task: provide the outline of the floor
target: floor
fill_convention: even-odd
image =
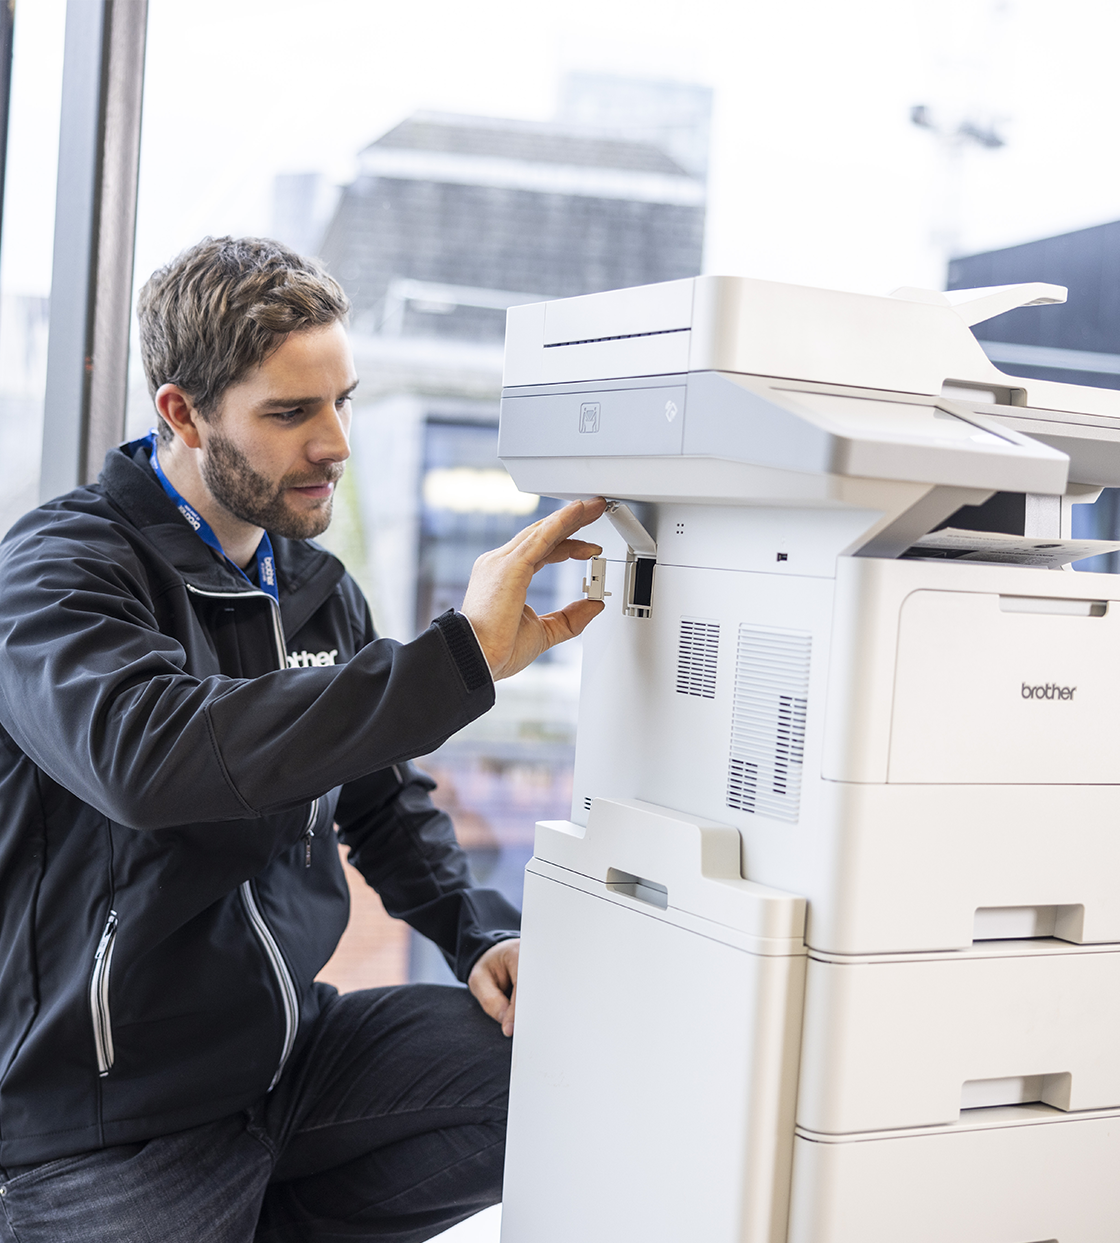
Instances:
[[[444,1243],[499,1243],[501,1220],[501,1206],[497,1205],[463,1222],[441,1235],[433,1243],[440,1241]]]

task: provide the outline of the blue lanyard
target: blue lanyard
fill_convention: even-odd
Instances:
[[[153,429],[141,442],[149,446],[152,468],[163,488],[183,516],[203,541],[220,555],[252,587],[256,587],[241,568],[228,557],[210,525],[178,492],[166,477],[158,459],[156,433]],[[273,549],[267,532],[263,532],[256,553],[259,587],[279,604]]]

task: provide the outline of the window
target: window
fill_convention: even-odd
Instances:
[[[0,536],[24,512],[38,503],[44,401],[63,54],[64,0],[38,0],[20,7],[15,32],[4,199],[2,250],[0,254]]]

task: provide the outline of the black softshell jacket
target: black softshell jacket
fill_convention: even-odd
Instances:
[[[466,618],[448,613],[411,644],[375,638],[365,601],[337,559],[310,543],[274,538],[281,609],[220,561],[179,514],[151,472],[146,449],[134,445],[111,451],[99,482],[44,505],[18,522],[0,546],[0,1166],[22,1165],[183,1129],[237,1111],[267,1092],[318,1012],[323,987],[312,984],[346,926],[349,901],[332,825],[388,909],[440,944],[461,980],[488,946],[517,932],[517,912],[494,891],[473,887],[449,820],[429,803],[430,780],[409,764],[492,706],[494,687]]]

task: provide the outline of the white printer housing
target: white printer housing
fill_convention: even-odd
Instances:
[[[528,874],[503,1227],[503,1243],[699,1239],[712,1243],[1016,1243],[1105,1241],[1120,1220],[1120,1179],[1096,1176],[1120,1155],[1120,782],[1120,579],[1029,566],[903,557],[931,529],[998,492],[1023,495],[1023,535],[1055,547],[1070,536],[1070,506],[1120,482],[1120,393],[1007,377],[987,360],[969,325],[1020,305],[1061,300],[1065,291],[1042,285],[879,298],[727,277],[700,278],[510,309],[499,453],[520,489],[565,498],[604,495],[627,506],[594,528],[606,554],[607,611],[587,629],[571,821],[540,826]]]

